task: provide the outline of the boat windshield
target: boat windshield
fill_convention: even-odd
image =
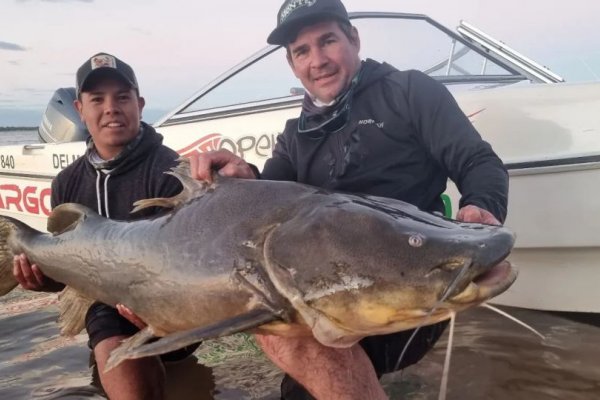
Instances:
[[[427,17],[422,15],[381,13],[355,13],[352,22],[358,29],[361,40],[361,57],[384,61],[400,69],[415,69],[420,70],[447,85],[462,85],[466,88],[504,85],[522,81],[529,81],[527,77],[509,64],[488,55],[486,51]],[[264,49],[211,83],[178,109],[177,114],[187,114],[210,113],[230,108],[271,106],[277,103],[297,102],[304,92],[299,82],[294,76],[287,63],[284,48],[271,46]]]

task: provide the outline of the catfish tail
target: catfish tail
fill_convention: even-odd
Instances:
[[[8,293],[18,285],[18,284],[13,275],[13,262],[14,254],[8,242],[10,236],[16,228],[15,224],[13,223],[11,219],[4,217],[0,217],[0,297]]]
[[[33,236],[39,235],[41,232],[37,231],[26,224],[16,219],[6,216],[0,216],[0,296],[7,294],[18,285],[13,275],[13,263],[14,255],[23,253],[23,245]]]

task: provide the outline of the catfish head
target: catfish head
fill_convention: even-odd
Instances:
[[[292,218],[280,224],[270,232],[264,244],[264,255],[268,273],[279,292],[289,301],[319,341],[328,346],[347,347],[366,336],[395,332],[437,322],[449,318],[451,313],[475,306],[505,291],[516,279],[516,270],[505,259],[514,245],[515,235],[503,227],[454,221],[421,211],[412,205],[392,199],[336,194],[322,194],[323,199],[298,210]]]

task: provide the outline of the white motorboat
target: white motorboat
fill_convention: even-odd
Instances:
[[[600,121],[596,113],[600,108],[600,83],[566,84],[562,78],[470,25],[462,22],[455,33],[423,15],[387,13],[352,13],[352,19],[361,34],[362,56],[386,61],[401,69],[420,69],[447,85],[472,123],[502,158],[510,172],[509,216],[505,224],[517,232],[517,243],[510,259],[520,268],[520,278],[506,293],[495,299],[498,304],[545,310],[589,312],[600,312],[600,294],[595,293],[600,280]],[[216,79],[155,124],[165,138],[165,143],[183,155],[223,148],[239,154],[260,167],[269,156],[286,120],[298,116],[303,92],[286,63],[284,49],[270,45]],[[56,92],[56,104],[51,103],[41,130],[45,138],[64,142],[2,147],[0,151],[0,213],[17,217],[43,230],[50,207],[50,182],[54,175],[84,153],[85,148],[79,131],[74,135],[76,123],[57,123],[56,116],[65,103]],[[456,211],[458,194],[451,184],[448,190],[448,215]]]

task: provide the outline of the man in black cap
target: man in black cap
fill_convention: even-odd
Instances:
[[[77,98],[74,103],[90,134],[86,154],[59,173],[52,183],[51,206],[55,207],[62,203],[73,202],[92,208],[105,217],[121,220],[130,220],[146,217],[160,212],[159,207],[131,215],[132,204],[139,199],[174,196],[182,190],[178,179],[163,173],[175,165],[178,154],[162,144],[162,137],[149,125],[141,121],[141,113],[144,106],[144,98],[139,96],[139,87],[133,70],[128,64],[109,54],[99,53],[86,60],[76,73],[76,86]],[[86,328],[103,388],[110,399],[164,399],[165,372],[161,359],[157,357],[129,360],[107,373],[103,370],[111,351],[120,345],[122,340],[136,333],[140,329],[120,315],[117,309],[101,303],[94,303],[89,309],[86,316]],[[15,257],[13,273],[15,277],[24,289],[52,291],[59,290],[64,286],[44,276],[36,265],[30,265],[26,257],[21,255]],[[182,359],[193,351],[193,346],[180,352],[170,353],[165,359]]]
[[[351,25],[344,5],[338,0],[286,0],[277,14],[277,26],[268,37],[268,43],[285,46],[290,67],[307,91],[299,118],[289,120],[260,176],[264,179],[291,180],[335,190],[390,197],[409,202],[424,210],[435,212],[443,212],[442,195],[449,177],[461,191],[460,208],[455,218],[466,221],[499,224],[506,216],[508,181],[507,171],[488,143],[484,142],[444,86],[419,71],[400,71],[387,64],[359,58],[360,40],[357,29]],[[279,366],[302,384],[317,398],[372,399],[386,397],[376,379],[381,375],[417,362],[431,349],[445,328],[446,321],[420,329],[407,346],[413,331],[369,337],[350,349],[328,349],[309,338],[292,339],[269,336],[256,336],[264,351]],[[191,159],[195,178],[209,180],[211,168],[223,175],[256,179],[257,171],[236,156],[224,150],[199,155]],[[310,394],[286,374],[282,387],[282,399],[311,399]],[[398,364],[400,356],[406,346],[406,352]]]

